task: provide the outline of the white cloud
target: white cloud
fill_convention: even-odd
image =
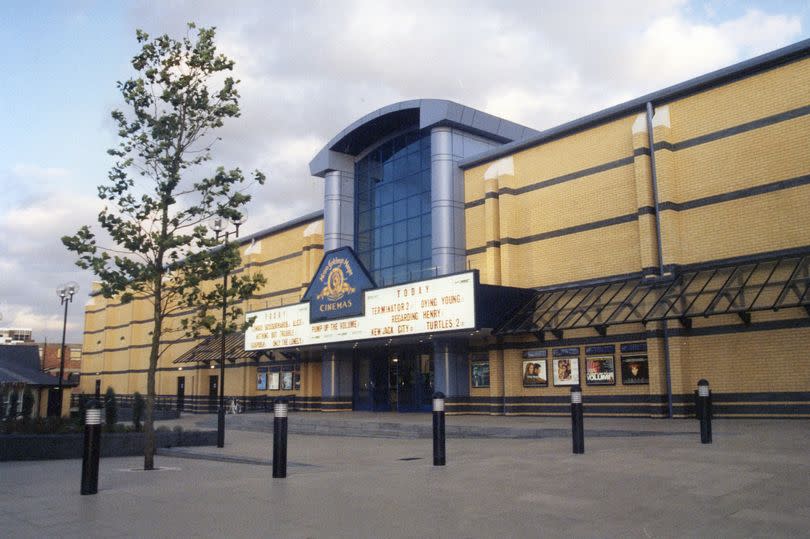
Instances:
[[[52,340],[61,335],[62,311],[55,290],[59,284],[69,281],[77,281],[81,285],[79,296],[69,310],[68,328],[70,340],[80,340],[83,318],[80,305],[90,288],[91,275],[75,266],[76,257],[63,246],[60,239],[64,235],[73,234],[82,224],[95,224],[100,201],[86,194],[70,193],[60,190],[54,190],[33,198],[18,202],[5,213],[0,214],[0,269],[0,301],[6,302],[3,309],[4,323],[33,329],[35,338]]]
[[[42,340],[47,337],[53,342],[58,334],[60,338],[63,325],[63,317],[57,312],[50,314],[44,314],[36,311],[29,305],[7,305],[5,309],[4,318],[2,324],[7,327],[28,328],[33,329],[33,337],[37,340]],[[66,329],[71,335],[69,340],[76,342],[76,336],[80,334],[82,329],[81,319],[70,319],[67,324]],[[74,309],[81,308],[77,304]]]
[[[5,253],[36,253],[41,255],[43,248],[47,249],[51,256],[50,263],[58,258],[59,250],[64,251],[60,239],[62,235],[74,233],[82,225],[95,223],[97,214],[101,207],[100,200],[87,194],[70,193],[63,191],[52,191],[41,197],[21,203],[0,216],[0,227],[6,235],[5,240],[0,240],[0,245]]]
[[[753,10],[745,13],[742,17],[715,25],[690,21],[679,13],[655,19],[642,34],[637,49],[636,60],[628,64],[629,78],[642,87],[645,79],[654,82],[654,86],[663,87],[726,66],[744,58],[751,57],[788,44],[797,39],[801,32],[800,18],[780,15],[768,15],[760,11]]]
[[[59,167],[47,167],[36,165],[21,163],[17,163],[12,168],[13,175],[20,179],[48,179],[59,179],[68,177],[70,173],[67,169]]]
[[[752,56],[765,53],[777,47],[786,45],[798,39],[802,32],[800,16],[774,15],[768,15],[759,10],[748,10],[743,17],[722,23],[719,27],[720,31],[726,38],[741,48],[744,56]]]

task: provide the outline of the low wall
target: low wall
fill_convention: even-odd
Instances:
[[[83,444],[83,433],[70,434],[17,434],[0,436],[0,461],[64,459],[82,458]],[[144,449],[144,433],[107,433],[101,432],[101,457],[117,457],[143,455]],[[161,431],[156,433],[156,448],[163,448],[189,446],[216,446],[216,431],[191,431],[187,432]]]

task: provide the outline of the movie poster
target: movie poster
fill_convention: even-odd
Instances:
[[[637,357],[624,357],[621,359],[622,381],[624,385],[640,385],[649,384],[648,360],[646,356],[639,356]]]
[[[281,375],[281,390],[293,390],[293,371],[283,371]]]
[[[471,367],[472,387],[477,388],[482,388],[489,387],[490,383],[490,378],[489,361],[481,361],[479,362],[472,362]]]
[[[578,357],[565,357],[563,358],[554,358],[552,365],[555,386],[569,386],[579,384]]]
[[[267,390],[267,372],[263,370],[257,371],[257,390]]]
[[[604,356],[600,357],[590,357],[586,358],[586,381],[588,385],[615,385],[615,365],[613,356]]]
[[[280,372],[270,372],[268,376],[268,385],[270,390],[278,390],[279,388],[280,376]]]
[[[536,359],[528,361],[523,361],[523,387],[547,387],[548,385],[547,364],[546,359]]]

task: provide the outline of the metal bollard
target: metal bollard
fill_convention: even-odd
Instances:
[[[288,406],[286,398],[281,397],[277,399],[274,405],[273,450],[273,454],[272,465],[273,467],[272,478],[285,478],[287,465],[287,426]]]
[[[446,462],[445,429],[445,395],[439,391],[433,394],[433,462],[434,466],[444,466]]]
[[[698,414],[700,421],[701,443],[706,444],[712,443],[712,431],[711,427],[712,413],[711,393],[709,387],[709,382],[702,378],[698,383]]]
[[[571,387],[571,407],[572,427],[573,449],[574,454],[584,454],[584,434],[583,411],[581,386],[576,385]]]
[[[224,439],[225,429],[224,425],[225,421],[225,409],[224,404],[220,404],[218,408],[217,438],[217,448],[224,448]]]
[[[86,411],[82,467],[81,490],[81,495],[85,495],[96,494],[98,490],[98,480],[100,449],[101,419],[101,409],[96,407],[98,404],[93,404]]]

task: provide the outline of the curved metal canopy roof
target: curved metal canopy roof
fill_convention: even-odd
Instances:
[[[452,126],[497,142],[508,143],[539,134],[535,130],[472,108],[448,100],[434,99],[420,99],[399,102],[376,110],[357,120],[341,131],[320,150],[310,163],[311,175],[323,177],[328,171],[338,169],[346,165],[347,157],[355,157],[378,140],[407,128],[427,128],[440,125]]]

